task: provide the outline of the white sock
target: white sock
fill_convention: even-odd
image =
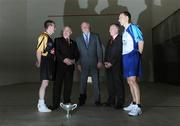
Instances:
[[[39,99],[38,102],[40,104],[45,104],[44,99]]]

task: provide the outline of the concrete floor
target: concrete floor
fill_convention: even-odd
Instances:
[[[114,110],[113,108],[101,107],[97,107],[93,105],[92,85],[88,85],[88,100],[86,106],[80,108],[73,112],[70,120],[65,118],[65,113],[62,109],[49,113],[38,113],[36,108],[39,84],[37,83],[23,83],[25,84],[20,84],[5,86],[0,87],[0,126],[180,126],[180,86],[168,85],[169,84],[141,83],[142,95],[143,111],[143,115],[136,117],[129,117],[125,111],[119,110]],[[72,97],[73,102],[77,102],[79,94],[79,89],[78,91],[79,84],[75,83],[73,88],[73,92]],[[102,101],[105,101],[107,96],[106,85],[102,83],[101,87]],[[52,86],[50,85],[47,91],[47,103],[50,104],[51,102],[51,92]],[[128,103],[129,97],[130,99],[128,88],[126,94],[126,103]]]

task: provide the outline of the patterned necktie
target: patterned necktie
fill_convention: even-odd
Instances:
[[[89,42],[88,35],[86,33],[85,36],[85,41],[87,48],[89,44]]]

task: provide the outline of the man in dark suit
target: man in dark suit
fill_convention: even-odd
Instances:
[[[80,106],[84,105],[86,100],[86,93],[87,83],[87,79],[89,75],[92,77],[93,83],[94,93],[95,101],[95,105],[99,106],[100,105],[101,105],[100,100],[100,96],[99,77],[99,69],[101,68],[102,64],[102,48],[98,36],[90,32],[90,24],[87,22],[83,22],[81,25],[82,35],[76,38],[77,45],[80,53],[80,58],[78,62],[78,68],[81,73],[80,82],[80,89],[79,106]]]
[[[106,70],[107,75],[108,89],[108,93],[109,95],[106,103],[104,104],[107,106],[114,107],[117,109],[121,109],[123,106],[125,97],[124,92],[124,87],[122,71],[122,38],[119,34],[119,26],[116,24],[112,24],[109,30],[111,38],[110,39],[106,47],[105,53],[105,57],[104,62]]]
[[[56,62],[56,78],[55,82],[53,86],[53,103],[52,110],[54,110],[58,108],[61,101],[65,102],[64,103],[64,104],[68,104],[71,103],[71,94],[73,83],[73,78],[75,66],[75,64],[79,57],[79,53],[78,48],[76,42],[71,39],[70,37],[72,33],[72,31],[70,27],[69,26],[65,26],[63,30],[63,36],[55,39],[55,44]],[[62,85],[64,87],[63,92],[63,100],[61,100]]]

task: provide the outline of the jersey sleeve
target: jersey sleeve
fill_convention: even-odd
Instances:
[[[49,38],[45,35],[40,35],[38,39],[37,50],[37,52],[39,52],[43,53],[44,49],[46,46],[48,39]]]
[[[144,41],[143,35],[141,31],[138,26],[134,25],[132,25],[132,30],[134,37],[134,38],[137,43],[141,41]]]

